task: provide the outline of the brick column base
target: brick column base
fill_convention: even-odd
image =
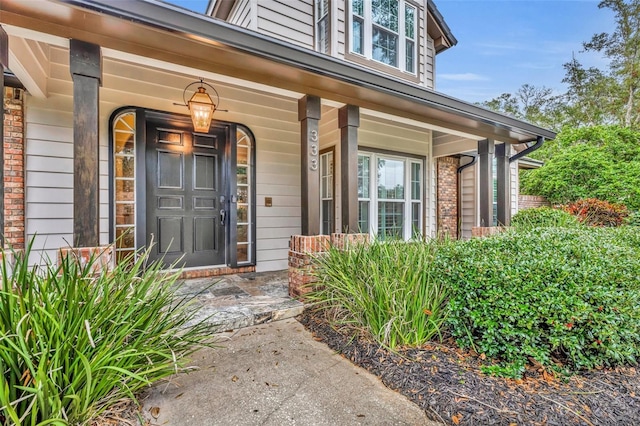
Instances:
[[[113,270],[115,266],[115,252],[113,246],[103,246],[101,247],[84,247],[78,248],[64,247],[59,249],[58,254],[58,264],[60,265],[63,260],[68,257],[71,262],[78,262],[80,267],[84,267],[92,259],[94,259],[91,269],[94,274],[99,274],[103,272],[109,272]]]
[[[345,250],[358,244],[369,243],[369,234],[347,234],[335,233],[330,236],[326,235],[304,236],[298,235],[292,236],[290,241],[288,277],[289,279],[289,295],[300,300],[304,300],[304,296],[313,289],[313,284],[318,281],[316,276],[313,273],[315,268],[314,263],[315,258],[325,252],[332,246],[341,250]]]

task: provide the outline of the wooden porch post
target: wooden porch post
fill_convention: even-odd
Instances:
[[[321,116],[320,98],[316,96],[306,95],[298,101],[298,118],[301,124],[301,204],[302,235],[320,235],[320,183],[319,160],[319,140],[318,123]]]
[[[495,141],[488,139],[478,141],[479,173],[479,205],[480,227],[493,227],[493,160],[495,149]]]
[[[345,233],[356,233],[361,232],[358,227],[358,194],[357,190],[358,132],[358,128],[360,123],[359,116],[359,107],[352,105],[346,105],[339,109],[338,119],[341,135],[340,155],[341,159],[341,207],[342,231]]]
[[[99,245],[99,88],[102,76],[101,46],[73,39],[70,42],[70,67],[73,83],[74,125],[74,228],[73,243],[75,247],[95,247]]]
[[[0,26],[0,88],[2,95],[2,112],[0,122],[0,183],[3,183],[0,187],[0,248],[4,247],[4,232],[5,218],[4,197],[4,168],[5,164],[4,157],[4,87],[4,70],[8,68],[8,56],[9,51],[8,36],[4,29]]]
[[[510,164],[509,159],[510,149],[510,145],[505,143],[495,146],[495,150],[497,166],[496,167],[497,189],[497,224],[500,226],[509,226],[511,218],[511,205],[510,170]]]

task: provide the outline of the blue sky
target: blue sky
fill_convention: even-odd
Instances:
[[[458,41],[456,46],[438,55],[436,63],[436,87],[438,91],[470,102],[479,102],[493,98],[505,92],[514,92],[523,84],[528,83],[537,86],[547,86],[558,92],[565,90],[562,81],[564,74],[563,64],[570,61],[573,54],[586,66],[603,66],[607,63],[601,56],[591,53],[582,53],[582,42],[589,40],[595,32],[612,32],[614,28],[614,16],[608,9],[599,9],[597,0],[436,0],[436,4]],[[164,0],[200,12],[205,12],[208,0]]]

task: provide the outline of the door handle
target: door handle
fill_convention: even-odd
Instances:
[[[221,209],[220,212],[221,225],[223,225],[224,226],[226,222],[226,211],[223,209]]]

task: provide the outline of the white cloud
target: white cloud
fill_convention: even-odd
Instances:
[[[471,73],[454,73],[452,74],[438,74],[437,77],[439,79],[457,81],[487,81],[490,79],[479,74]]]

